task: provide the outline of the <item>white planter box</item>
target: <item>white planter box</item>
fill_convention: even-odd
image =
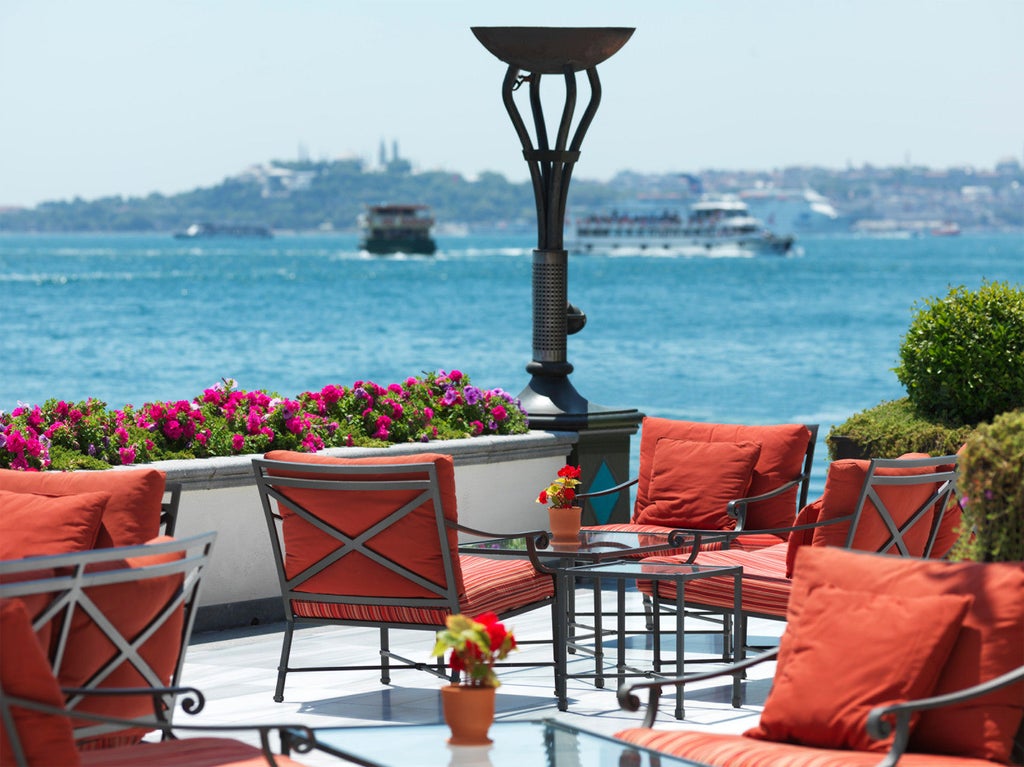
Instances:
[[[152,465],[166,473],[168,482],[180,482],[183,488],[175,537],[183,537],[215,529],[218,535],[213,549],[212,561],[203,579],[196,629],[200,631],[283,619],[278,578],[249,455],[221,458],[158,462]],[[358,457],[395,453],[410,454],[429,452],[451,454],[455,462],[459,520],[466,525],[496,533],[548,528],[546,508],[534,500],[541,489],[547,486],[564,463],[578,437],[574,432],[533,431],[525,435],[492,437],[397,445],[387,448],[341,448],[322,451],[327,455]]]

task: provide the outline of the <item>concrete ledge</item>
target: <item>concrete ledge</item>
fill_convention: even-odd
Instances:
[[[452,455],[457,467],[568,455],[578,438],[577,432],[532,431],[524,435],[486,436],[456,440],[442,440],[423,443],[402,443],[383,448],[330,448],[318,454],[356,458],[380,455],[411,454],[429,452]],[[185,491],[246,486],[253,484],[252,460],[254,455],[245,455],[186,460],[158,461],[148,465],[165,472],[169,482],[181,482]]]

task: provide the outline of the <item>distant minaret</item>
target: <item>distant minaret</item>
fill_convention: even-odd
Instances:
[[[386,146],[383,137],[380,142],[379,151],[379,166],[383,168],[387,166]]]
[[[397,162],[399,160],[398,141],[393,139],[392,146],[392,160]]]

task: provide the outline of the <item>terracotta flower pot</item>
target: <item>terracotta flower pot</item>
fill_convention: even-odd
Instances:
[[[549,521],[554,543],[574,543],[578,541],[578,535],[581,525],[581,507],[574,506],[566,508],[559,508],[549,507]]]
[[[443,717],[452,734],[447,742],[451,745],[466,746],[481,746],[493,743],[487,736],[489,728],[494,718],[496,688],[453,685],[441,688]]]

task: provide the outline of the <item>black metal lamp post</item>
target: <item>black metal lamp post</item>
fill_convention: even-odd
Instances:
[[[566,356],[567,336],[581,329],[587,318],[567,301],[568,254],[563,245],[566,202],[572,170],[580,155],[581,143],[596,113],[602,93],[596,67],[622,47],[635,30],[625,28],[472,27],[472,31],[485,48],[508,65],[502,88],[503,101],[522,145],[524,157],[529,166],[537,207],[538,245],[533,254],[533,359],[526,367],[532,378],[520,396],[533,428],[577,431],[581,436],[571,460],[578,461],[590,483],[587,490],[608,488],[628,478],[629,437],[635,433],[643,414],[635,409],[615,409],[592,404],[575,389],[568,377],[573,369]],[[549,138],[541,104],[540,89],[542,75],[562,75],[565,83],[565,102],[553,143]],[[584,510],[588,522],[603,522],[629,518],[628,497],[623,493],[593,500]],[[590,98],[571,137],[569,136],[577,100],[576,72],[585,71],[590,85]],[[524,82],[529,82],[529,99],[536,137],[535,144],[512,95]]]

